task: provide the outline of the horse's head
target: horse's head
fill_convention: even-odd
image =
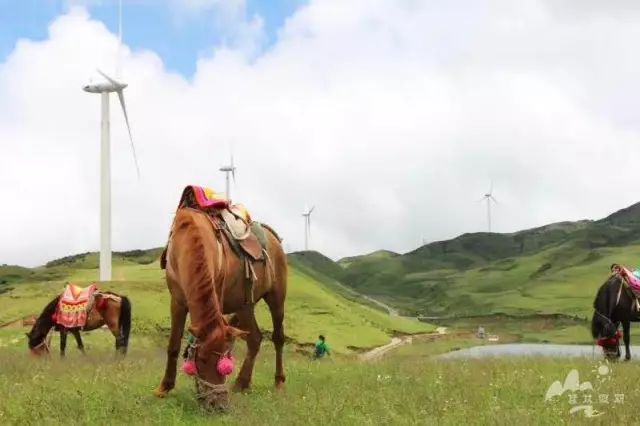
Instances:
[[[620,278],[617,273],[617,265],[613,264],[611,268],[613,273],[605,283],[599,289],[593,304],[594,311],[591,322],[591,334],[597,345],[602,347],[605,357],[609,359],[616,359],[620,357],[619,341],[621,336],[618,330],[618,322],[612,318],[618,301],[618,293],[621,285]]]
[[[609,359],[616,359],[620,357],[619,341],[621,336],[617,326],[611,319],[598,311],[594,311],[592,319],[592,337],[594,338],[597,345],[602,347],[605,357]]]
[[[617,331],[613,336],[606,338],[599,338],[597,341],[598,346],[602,346],[604,354],[607,359],[614,360],[620,358],[621,354],[619,346],[619,342],[621,337],[621,332]]]
[[[36,324],[29,333],[24,333],[26,334],[31,355],[35,356],[48,355],[50,352],[49,347],[50,339],[50,335],[47,339],[48,329],[46,332],[42,330],[36,328]]]
[[[28,341],[28,347],[32,355],[37,356],[45,354],[49,354],[49,345],[51,337],[49,334],[50,330],[55,326],[53,318],[59,297],[58,296],[48,303],[34,323],[30,331],[26,334]]]
[[[223,411],[228,408],[229,394],[225,384],[226,377],[232,372],[234,365],[233,357],[231,353],[234,341],[238,337],[245,338],[248,333],[230,325],[225,320],[220,323],[208,336],[201,341],[196,339],[191,361],[195,363],[195,375],[198,400],[207,411]],[[193,335],[198,335],[191,330]]]

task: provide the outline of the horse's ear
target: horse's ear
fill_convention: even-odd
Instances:
[[[224,315],[223,316],[226,324],[233,324],[237,323],[237,318],[236,313],[233,313]]]
[[[31,338],[31,334],[32,333],[28,332],[24,334],[26,335],[26,337],[30,339]]]
[[[247,337],[249,334],[249,332],[245,331],[242,330],[232,326],[228,326],[230,327],[227,327],[226,332],[227,336],[234,338],[241,338],[246,341]]]

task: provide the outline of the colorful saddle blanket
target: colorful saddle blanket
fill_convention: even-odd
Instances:
[[[217,212],[231,212],[235,217],[242,219],[247,225],[252,222],[250,214],[244,205],[240,204],[236,204],[230,205],[228,200],[210,188],[193,185],[190,185],[184,188],[179,204],[177,208],[188,207],[206,211],[210,213]],[[246,233],[246,225],[245,230]]]
[[[218,194],[210,188],[203,187],[192,185],[188,185],[183,191],[178,208],[179,207],[187,207],[203,209],[223,209],[229,207],[229,201]]]
[[[640,275],[640,271],[637,270],[632,272],[629,268],[621,265],[618,265],[621,274],[634,292],[640,293]]]
[[[95,293],[98,288],[94,283],[87,287],[80,287],[73,284],[68,284],[60,297],[55,315],[55,322],[67,328],[84,327],[87,321],[88,314],[93,306]]]
[[[177,208],[193,208],[207,213],[216,227],[223,230],[228,237],[229,242],[240,256],[243,252],[248,255],[254,260],[263,260],[263,248],[259,240],[252,230],[252,219],[246,207],[241,204],[230,205],[228,200],[218,194],[210,188],[193,185],[189,185],[184,188]]]

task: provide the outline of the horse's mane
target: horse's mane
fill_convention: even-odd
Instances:
[[[209,331],[217,329],[216,325],[224,321],[222,313],[221,302],[214,286],[214,270],[209,265],[214,256],[208,252],[201,229],[194,216],[200,213],[191,209],[179,209],[175,217],[174,235],[183,232],[185,235],[184,239],[188,245],[185,249],[189,251],[187,258],[190,287],[186,295],[192,305],[198,308],[190,311],[191,319],[191,324],[190,328],[193,335],[200,339],[205,339]],[[209,234],[214,238],[213,229]]]
[[[47,321],[53,323],[52,316],[55,312],[61,295],[57,295],[56,297],[47,304],[36,321],[36,323]]]
[[[54,324],[52,317],[56,310],[60,295],[57,295],[54,299],[49,302],[42,311],[36,320],[29,334],[29,338],[32,342],[41,338],[45,337],[48,331]],[[33,334],[37,331],[37,335]]]
[[[612,280],[616,278],[616,276],[612,275],[600,286],[597,292],[593,302],[593,308],[599,312],[606,315],[608,314],[608,306],[607,302],[608,302],[607,292]]]

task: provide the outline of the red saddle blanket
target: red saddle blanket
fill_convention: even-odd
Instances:
[[[625,278],[627,282],[634,292],[640,293],[640,278],[635,274],[639,271],[632,271],[628,268],[622,265],[617,265],[618,270],[621,275]]]
[[[87,321],[89,311],[91,310],[94,300],[94,294],[98,288],[94,283],[87,287],[80,287],[73,284],[68,284],[60,297],[54,319],[56,323],[67,328],[84,327]]]
[[[209,188],[193,185],[189,185],[184,188],[179,204],[179,207],[188,207],[206,209],[212,209],[210,208],[219,209],[229,207],[229,201],[225,198],[222,197]]]

